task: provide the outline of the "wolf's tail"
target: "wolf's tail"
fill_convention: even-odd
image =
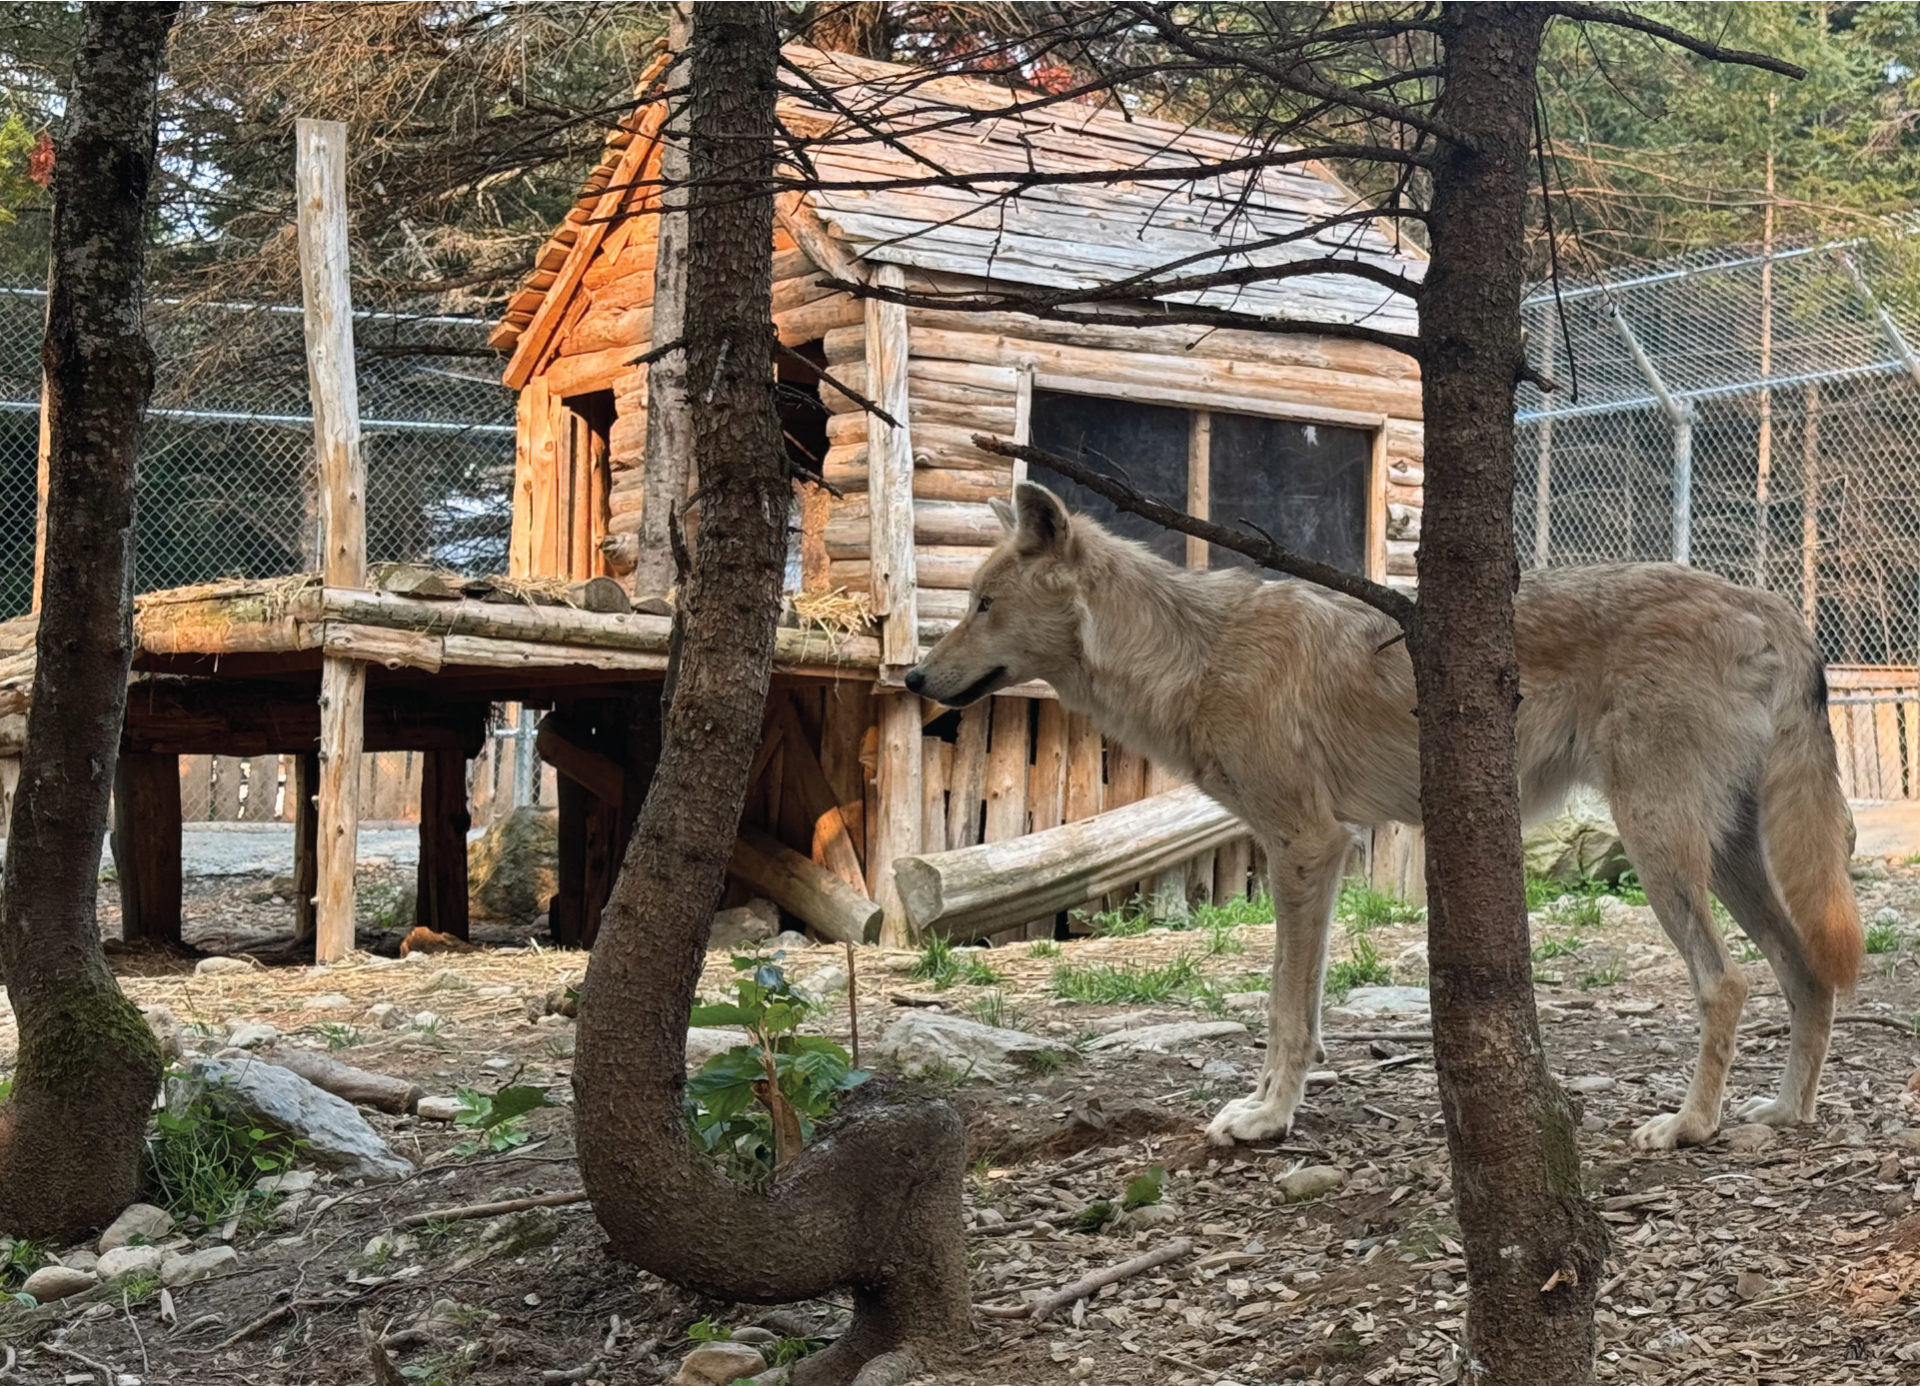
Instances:
[[[1795,629],[1805,657],[1783,687],[1775,709],[1774,735],[1763,762],[1760,792],[1760,827],[1765,852],[1815,976],[1837,991],[1852,987],[1860,968],[1864,942],[1849,870],[1854,834],[1850,811],[1840,788],[1835,746],[1827,714],[1827,684],[1818,654]]]

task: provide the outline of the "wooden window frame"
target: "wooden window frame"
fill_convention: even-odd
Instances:
[[[1366,578],[1377,583],[1386,580],[1386,489],[1388,470],[1386,435],[1388,416],[1383,413],[1341,410],[1263,396],[1234,396],[1223,409],[1220,398],[1205,392],[1168,387],[1147,387],[1078,375],[1029,370],[1021,372],[1016,414],[1016,443],[1029,442],[1032,392],[1036,389],[1057,393],[1099,397],[1187,410],[1189,421],[1187,511],[1197,518],[1210,518],[1209,506],[1211,418],[1214,413],[1233,413],[1306,424],[1323,424],[1366,432],[1370,439],[1367,513],[1365,539]],[[1186,567],[1205,570],[1207,544],[1192,536],[1187,536]],[[1014,483],[1026,480],[1026,463],[1015,460]]]

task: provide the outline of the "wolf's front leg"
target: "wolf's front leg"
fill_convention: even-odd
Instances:
[[[1262,1070],[1252,1095],[1227,1103],[1208,1127],[1208,1138],[1217,1145],[1285,1138],[1290,1130],[1310,1066],[1324,1053],[1320,1043],[1320,1010],[1327,944],[1340,875],[1351,841],[1345,827],[1329,825],[1268,845],[1277,930],[1268,1010],[1268,1045]]]

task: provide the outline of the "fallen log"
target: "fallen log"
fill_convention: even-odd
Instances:
[[[895,877],[916,942],[932,935],[967,941],[1094,901],[1232,840],[1247,830],[1238,818],[1196,788],[1185,787],[1080,821],[1024,836],[895,861]]]
[[[276,1046],[270,1056],[271,1062],[296,1074],[316,1086],[356,1105],[394,1114],[409,1114],[424,1094],[422,1089],[407,1080],[343,1064],[316,1050]]]
[[[742,828],[729,864],[729,873],[797,917],[822,936],[837,942],[862,944],[877,941],[883,910],[832,872],[758,830]]]

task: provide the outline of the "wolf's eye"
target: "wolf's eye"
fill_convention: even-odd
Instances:
[[[976,610],[976,614],[984,614],[990,609],[992,602],[992,597],[983,595],[978,600],[978,604]]]

